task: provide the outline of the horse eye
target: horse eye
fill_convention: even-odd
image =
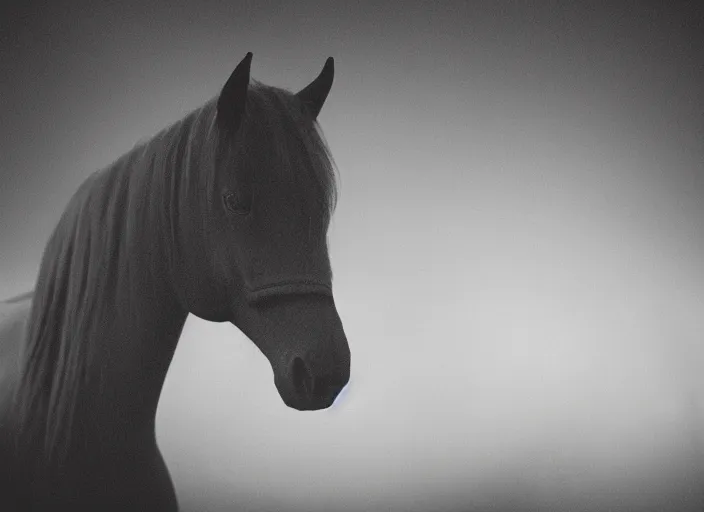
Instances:
[[[240,215],[247,215],[250,211],[250,205],[246,202],[239,199],[237,195],[233,192],[226,192],[223,196],[223,202],[227,210],[233,213]]]

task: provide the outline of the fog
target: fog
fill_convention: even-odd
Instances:
[[[86,177],[213,96],[248,50],[253,52],[252,77],[296,91],[315,77],[329,55],[336,59],[335,83],[319,119],[339,168],[341,197],[329,234],[335,298],[352,351],[352,382],[330,410],[305,413],[286,408],[276,392],[269,363],[236,327],[189,317],[164,387],[157,418],[157,433],[184,511],[281,511],[704,510],[704,229],[702,16],[638,3],[601,12],[592,7],[529,7],[522,3],[438,3],[410,1],[373,8],[363,3],[319,6],[304,2],[250,6],[235,2],[124,3],[24,4],[3,21],[3,80],[0,98],[0,296],[7,297],[32,288],[44,245],[69,197]]]

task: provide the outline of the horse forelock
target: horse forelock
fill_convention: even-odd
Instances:
[[[254,173],[261,173],[264,178],[283,178],[304,195],[310,204],[319,204],[326,219],[331,217],[337,203],[337,180],[335,163],[318,123],[310,117],[294,94],[289,91],[251,80],[243,120],[236,138],[238,148],[236,152],[240,164]]]

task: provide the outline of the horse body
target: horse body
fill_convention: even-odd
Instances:
[[[302,411],[328,407],[349,380],[350,352],[331,294],[331,275],[325,235],[332,209],[331,162],[314,122],[333,82],[331,58],[317,79],[297,94],[249,81],[250,52],[236,68],[218,97],[87,179],[71,199],[47,245],[34,292],[0,303],[0,495],[11,503],[2,510],[128,510],[177,511],[177,502],[173,484],[156,442],[155,417],[162,386],[188,313],[213,321],[230,321],[251,339],[271,363],[277,388],[285,404]]]

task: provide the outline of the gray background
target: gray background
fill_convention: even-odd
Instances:
[[[435,510],[702,510],[704,481],[704,347],[704,79],[703,17],[695,9],[648,2],[620,2],[606,11],[597,4],[470,2],[325,3],[324,9],[312,2],[32,2],[3,7],[0,64],[0,297],[32,288],[45,242],[71,194],[85,177],[216,94],[244,53],[253,51],[252,77],[296,91],[317,75],[328,55],[336,58],[335,84],[319,118],[341,173],[341,199],[330,232],[336,298],[353,353],[353,381],[332,410],[310,414],[287,409],[277,395],[267,361],[236,328],[189,318],[164,389],[157,420],[158,435],[184,510]]]

